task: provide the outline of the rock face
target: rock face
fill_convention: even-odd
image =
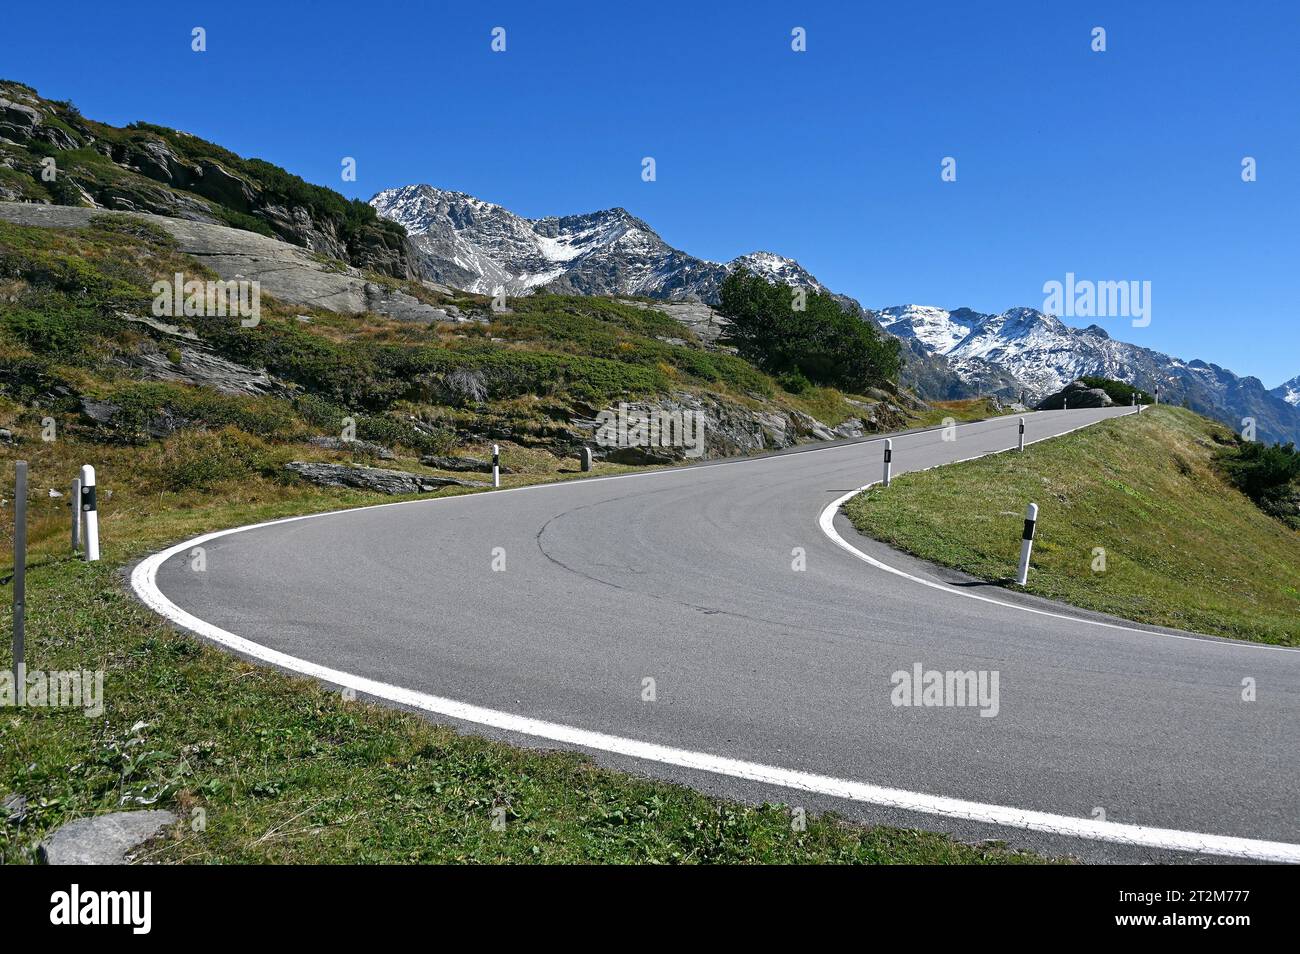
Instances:
[[[675,392],[671,397],[649,402],[627,402],[625,411],[629,420],[663,415],[698,414],[703,452],[697,459],[714,459],[791,447],[803,441],[837,439],[862,436],[866,422],[878,429],[904,427],[907,417],[900,408],[885,401],[873,404],[859,402],[864,411],[861,419],[850,419],[834,429],[800,411],[755,411],[740,405],[686,392]],[[594,458],[632,465],[672,463],[690,459],[683,442],[667,447],[642,441],[628,441],[629,446],[599,441],[602,421],[594,418],[574,419],[569,426],[576,439],[570,452],[578,455],[582,446],[591,446]],[[687,437],[696,436],[688,430]]]
[[[121,358],[122,363],[134,370],[144,380],[170,381],[209,387],[226,394],[255,396],[288,393],[288,387],[270,377],[264,370],[253,369],[221,357],[201,342],[176,332],[171,347],[161,348],[151,339],[146,339],[137,353]],[[133,316],[123,315],[126,320],[139,321]]]
[[[1055,410],[1064,407],[1071,409],[1086,408],[1097,408],[1113,406],[1114,402],[1107,392],[1099,388],[1089,388],[1081,379],[1072,382],[1060,391],[1045,398],[1036,405],[1036,410]]]
[[[73,107],[41,98],[34,90],[17,83],[0,81],[0,165],[33,178],[30,187],[21,180],[0,179],[0,199],[79,204],[125,212],[146,212],[207,223],[234,222],[268,232],[312,252],[396,278],[415,279],[408,244],[400,229],[374,219],[358,218],[340,194],[297,182],[285,171],[258,161],[249,161],[187,134],[137,123],[124,130],[85,121]],[[40,161],[49,149],[80,152],[59,158],[59,176],[47,184],[40,176]]]
[[[430,323],[468,320],[448,310],[430,305],[397,288],[367,280],[357,269],[345,268],[339,272],[300,247],[255,233],[219,225],[146,214],[139,217],[163,228],[175,238],[179,250],[203,262],[225,280],[244,279],[259,281],[263,292],[289,304],[321,307],[341,314],[356,314],[368,311],[398,319]],[[0,202],[0,219],[26,225],[65,228],[86,227],[99,210],[74,207]]]
[[[485,483],[415,474],[403,471],[328,463],[294,461],[286,465],[286,469],[298,474],[308,481],[322,486],[349,487],[393,495],[429,492],[445,486],[480,487],[490,486]]]
[[[165,828],[176,823],[177,815],[165,810],[116,812],[73,821],[60,827],[40,845],[40,854],[44,862],[51,865],[118,865],[127,862],[127,852],[156,835]]]

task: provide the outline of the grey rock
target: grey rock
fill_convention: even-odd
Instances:
[[[457,456],[426,455],[420,458],[420,463],[433,469],[458,472],[477,472],[490,473],[492,469],[491,461],[473,457]],[[499,468],[501,473],[505,474],[514,473],[511,469],[503,465]]]
[[[651,402],[628,402],[628,412],[645,415],[663,411],[701,414],[703,424],[703,458],[712,459],[794,446],[802,440],[833,440],[841,435],[806,413],[798,411],[756,411],[731,402],[685,392],[676,392],[670,397]],[[686,447],[635,446],[631,447],[602,446],[596,439],[600,425],[595,418],[577,418],[570,422],[571,433],[578,438],[568,452],[578,454],[581,444],[594,443],[593,456],[613,462],[640,465],[671,463],[686,459]]]
[[[172,346],[180,360],[175,361],[166,353],[153,347],[120,359],[122,363],[134,369],[146,380],[171,381],[212,388],[223,393],[255,396],[286,393],[288,389],[274,380],[263,370],[256,370],[226,359],[195,343],[179,344]]]
[[[841,438],[856,438],[864,435],[864,426],[863,421],[855,418],[844,421],[833,429],[835,435]]]
[[[116,415],[120,412],[120,408],[112,403],[99,401],[83,396],[80,400],[81,412],[91,423],[103,426],[111,425]]]
[[[60,827],[41,844],[39,850],[42,860],[50,865],[113,865],[125,863],[129,851],[153,837],[165,828],[176,823],[177,817],[173,812],[163,810],[117,812],[73,821]]]
[[[1045,398],[1036,405],[1037,410],[1053,410],[1065,407],[1072,409],[1110,407],[1114,405],[1113,399],[1101,388],[1089,388],[1082,380],[1075,380],[1061,390]]]
[[[14,434],[8,429],[0,428],[0,442],[11,444],[15,443]]]
[[[456,319],[445,309],[436,308],[401,290],[366,279],[358,270],[340,262],[326,263],[306,249],[266,236],[221,225],[142,213],[140,217],[165,229],[175,238],[179,250],[200,260],[225,280],[244,279],[260,281],[262,292],[288,304],[321,308],[343,314],[356,314],[369,311],[401,320],[426,323]],[[26,225],[63,228],[85,227],[94,215],[103,213],[93,209],[25,203],[0,202],[0,219]]]
[[[388,469],[363,467],[339,464],[295,461],[285,465],[286,469],[298,474],[308,481],[322,486],[351,487],[392,495],[428,492],[444,486],[485,487],[489,484],[412,473]]]
[[[22,822],[26,817],[27,797],[17,793],[10,793],[0,803],[0,810],[7,821],[17,824]]]

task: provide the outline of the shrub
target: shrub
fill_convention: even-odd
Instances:
[[[226,481],[251,477],[266,464],[267,448],[260,440],[237,429],[228,427],[216,432],[186,432],[175,435],[163,444],[164,460],[160,470],[160,478],[166,488],[173,491],[206,490]]]
[[[779,376],[778,382],[784,390],[792,394],[802,395],[814,386],[797,368]]]
[[[1135,392],[1138,397],[1138,401],[1143,404],[1151,404],[1155,401],[1151,394],[1130,384],[1116,380],[1097,376],[1086,376],[1079,379],[1090,388],[1098,388],[1106,392],[1116,404],[1126,406],[1132,403],[1132,397]]]
[[[1220,453],[1218,463],[1233,485],[1242,491],[1262,510],[1300,530],[1300,453],[1292,443],[1267,445],[1263,443],[1250,441]]]
[[[892,382],[901,368],[900,341],[885,335],[860,317],[848,314],[834,297],[827,293],[807,291],[803,310],[794,309],[791,287],[773,283],[739,268],[725,279],[720,294],[720,313],[731,321],[726,338],[741,354],[775,376],[797,372],[813,383],[860,392]]]

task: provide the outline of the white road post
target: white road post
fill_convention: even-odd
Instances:
[[[500,488],[500,473],[499,450],[499,446],[494,444],[492,448],[493,452],[492,469],[493,488]]]
[[[1021,416],[1018,420],[1018,451],[1023,454],[1025,443],[1025,419]]]
[[[1017,583],[1022,586],[1026,585],[1032,548],[1038,513],[1038,505],[1031,502],[1028,506],[1022,534],[1022,543],[1017,578]]]
[[[1160,385],[1158,382],[1155,387],[1154,402],[1157,406],[1160,402]]]
[[[892,439],[885,439],[883,462],[883,485],[889,488],[891,481],[892,459]]]
[[[580,459],[580,468],[582,472],[589,472],[592,467],[592,453],[589,447],[584,446],[581,450]]]
[[[82,519],[80,507],[81,493],[81,478],[73,478],[69,503],[71,518],[71,541],[74,554],[79,550],[81,541],[81,525]]]
[[[84,534],[85,558],[86,562],[94,562],[100,560],[95,470],[92,465],[83,465],[81,472],[81,481],[80,510],[85,519]]]

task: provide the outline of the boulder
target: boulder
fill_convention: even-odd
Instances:
[[[44,863],[52,865],[118,865],[126,862],[128,852],[156,835],[163,829],[176,823],[177,817],[174,813],[164,810],[114,812],[73,821],[62,826],[40,844],[39,852]]]
[[[1075,380],[1059,391],[1045,398],[1036,405],[1036,410],[1051,410],[1062,409],[1063,406],[1069,409],[1090,408],[1099,408],[1113,406],[1114,402],[1106,392],[1099,388],[1091,388],[1080,380]]]

